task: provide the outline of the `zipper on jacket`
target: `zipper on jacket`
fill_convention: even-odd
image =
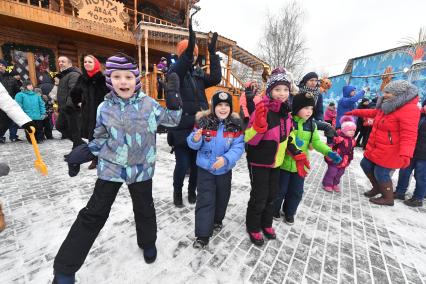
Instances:
[[[390,130],[388,130],[388,134],[389,140],[391,145],[393,145],[392,136]]]

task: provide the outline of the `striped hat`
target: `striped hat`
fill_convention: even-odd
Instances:
[[[291,80],[287,74],[287,73],[285,69],[286,68],[278,67],[271,72],[271,74],[268,79],[266,85],[266,93],[268,97],[271,97],[271,92],[274,87],[278,85],[285,85],[290,89],[291,84]]]
[[[111,90],[113,90],[113,88],[110,76],[111,76],[112,72],[119,70],[130,71],[135,75],[136,79],[136,84],[134,93],[138,93],[141,87],[140,79],[139,77],[140,73],[137,64],[133,58],[125,54],[119,53],[108,58],[105,65],[106,69],[105,71],[106,83],[107,87]]]

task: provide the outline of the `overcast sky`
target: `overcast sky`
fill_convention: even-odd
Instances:
[[[406,37],[415,37],[421,27],[426,27],[426,0],[405,0],[401,1],[389,0],[298,0],[298,2],[305,11],[305,17],[302,31],[306,39],[309,50],[307,54],[308,62],[305,67],[305,71],[327,72],[330,76],[341,74],[348,59],[400,46],[399,41]],[[258,43],[261,38],[267,12],[273,13],[279,10],[288,0],[202,0],[198,3],[202,10],[195,16],[200,25],[196,30],[205,31],[216,31],[221,35],[236,41],[238,45],[255,54],[258,50]]]

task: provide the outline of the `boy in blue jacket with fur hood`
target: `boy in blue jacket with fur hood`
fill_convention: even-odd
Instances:
[[[166,86],[166,101],[167,109],[162,108],[155,100],[140,91],[140,83],[138,67],[133,58],[120,54],[108,58],[106,62],[106,85],[112,91],[105,96],[105,101],[98,106],[94,139],[87,145],[83,144],[75,148],[66,158],[69,165],[74,166],[84,162],[92,161],[94,157],[91,153],[98,156],[97,172],[98,176],[93,193],[87,205],[79,213],[67,236],[54,260],[54,271],[55,277],[53,283],[74,283],[74,274],[82,265],[97,236],[107,220],[113,203],[122,183],[127,183],[132,201],[136,226],[137,244],[143,251],[143,255],[147,264],[155,261],[157,254],[155,242],[157,230],[156,217],[152,194],[152,179],[155,167],[156,151],[156,132],[158,125],[175,126],[179,123],[181,115],[181,103],[179,93],[179,80],[176,74],[170,74]],[[175,86],[168,89],[172,80]]]
[[[192,149],[197,150],[197,156],[196,163],[198,167],[197,194],[195,216],[195,231],[196,239],[193,245],[194,248],[203,248],[207,245],[212,234],[213,230],[220,231],[222,227],[222,221],[225,215],[231,192],[232,169],[241,157],[244,151],[244,136],[242,130],[242,122],[238,114],[232,112],[232,96],[228,93],[221,91],[217,91],[212,98],[211,111],[206,111],[198,112],[196,116],[196,125],[192,133],[188,136],[187,140],[188,146]]]

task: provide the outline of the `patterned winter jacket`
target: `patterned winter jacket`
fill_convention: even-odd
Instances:
[[[124,100],[116,96],[114,92],[111,92],[105,96],[105,101],[98,106],[97,114],[96,127],[94,131],[94,139],[89,144],[90,151],[99,158],[99,164],[97,168],[99,178],[107,181],[124,182],[130,184],[151,179],[154,173],[156,154],[156,134],[157,128],[160,124],[171,127],[178,125],[181,117],[181,110],[174,111],[162,108],[155,100],[145,94],[141,91],[130,99]]]
[[[291,117],[287,103],[282,103],[276,100],[272,100],[268,96],[264,96],[262,103],[258,103],[256,107],[263,104],[267,110],[267,123],[268,125],[266,133],[257,133],[253,126],[256,113],[256,109],[251,115],[248,127],[245,131],[245,141],[247,144],[247,158],[250,165],[254,166],[272,168],[277,168],[282,164],[286,150],[288,149],[291,153],[296,154],[300,152],[293,143],[292,137],[289,137],[292,127]]]
[[[338,136],[333,138],[334,144],[332,150],[339,154],[341,156],[342,160],[339,164],[335,165],[330,158],[326,157],[324,158],[327,163],[327,164],[335,166],[339,168],[344,168],[348,167],[350,163],[353,159],[354,147],[356,146],[356,142],[354,138],[348,137],[340,130],[337,131]]]
[[[311,144],[315,150],[323,155],[326,155],[332,151],[331,148],[320,139],[315,121],[312,119],[306,121],[296,115],[293,118],[294,131],[290,134],[295,137],[296,144],[301,151],[306,154],[308,161],[309,159],[309,145]],[[297,173],[297,169],[295,160],[293,159],[291,155],[285,155],[284,160],[280,168],[280,169],[295,173]]]
[[[214,175],[218,175],[225,174],[233,168],[244,152],[244,136],[242,131],[241,120],[237,114],[233,113],[230,118],[220,122],[219,119],[208,111],[198,112],[196,116],[196,124],[192,133],[187,138],[187,142],[189,147],[197,151],[197,158],[196,162],[198,166],[208,171]],[[215,170],[211,166],[216,162],[216,158],[221,156],[225,158],[225,165],[221,168]],[[202,134],[202,138],[197,142],[193,142],[193,137],[199,128],[203,129]]]

